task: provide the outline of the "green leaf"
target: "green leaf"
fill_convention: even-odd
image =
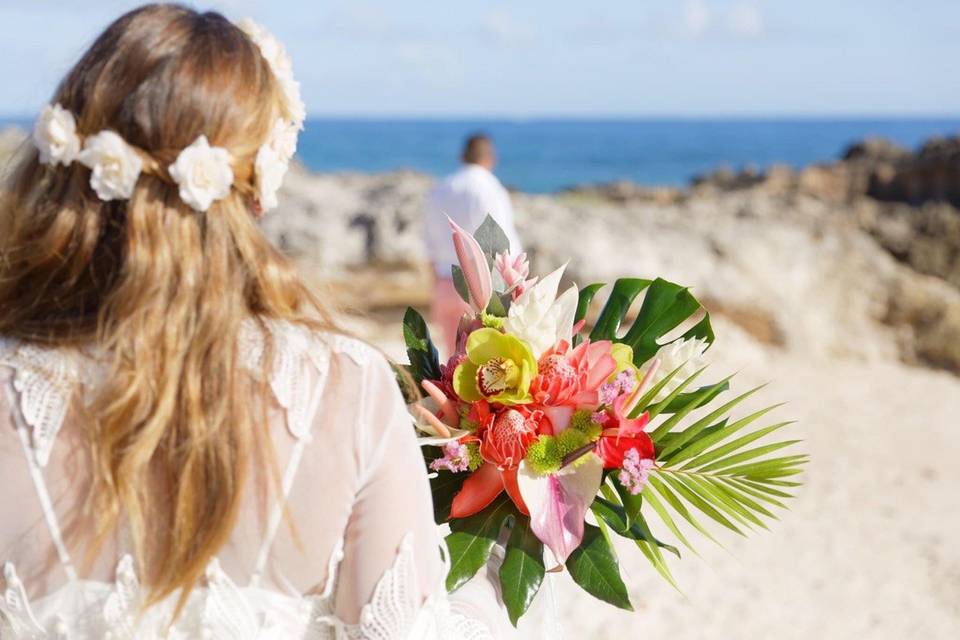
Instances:
[[[510,253],[510,245],[509,240],[506,234],[496,221],[488,214],[473,235],[483,251],[486,255],[491,266],[496,255],[503,252]]]
[[[682,335],[683,339],[699,338],[705,340],[708,344],[708,350],[715,339],[708,312],[705,312],[704,317],[692,328]]]
[[[718,523],[741,535],[745,534],[733,523],[721,513],[710,497],[692,489],[675,474],[664,473],[660,475],[676,492],[703,513]]]
[[[739,484],[748,486],[760,492],[770,495],[786,499],[790,499],[796,497],[793,495],[785,492],[755,481],[744,478],[729,478],[730,481],[735,482]]]
[[[595,597],[619,608],[632,611],[633,607],[630,602],[626,587],[621,578],[618,561],[613,550],[598,527],[585,523],[583,542],[567,559],[566,566],[573,580],[582,588]]]
[[[632,278],[623,278],[616,281],[590,335],[591,340],[618,340],[618,331],[631,305],[641,292],[651,284],[651,280]]]
[[[724,469],[720,472],[724,475],[758,476],[777,477],[768,475],[768,474],[791,470],[798,464],[805,463],[809,456],[803,454],[798,455],[786,456]]]
[[[682,363],[652,387],[638,400],[635,408],[631,413],[629,417],[634,418],[638,417],[645,412],[649,413],[651,420],[659,414],[660,408],[665,408],[673,398],[678,397],[682,392],[705,368],[702,368],[691,375],[688,379],[681,382],[680,389],[676,389],[672,392],[662,401],[655,406],[651,405],[652,401],[680,371],[684,366]]]
[[[710,387],[707,388],[698,393],[693,395],[688,404],[678,411],[652,431],[650,435],[654,442],[658,443],[662,437],[671,431],[673,427],[680,423],[687,415],[702,405],[706,398],[710,395],[711,391]],[[670,394],[666,400],[668,402],[705,369],[702,367]],[[666,455],[662,450],[657,452],[658,458]],[[657,415],[654,411],[649,411],[651,419]],[[716,384],[724,384],[729,378],[718,383]],[[682,437],[678,435],[678,439]]]
[[[486,310],[488,314],[502,318],[507,317],[512,299],[512,294],[499,295],[495,293],[491,297]]]
[[[802,442],[799,440],[787,440],[758,447],[727,457],[705,466],[700,469],[701,472],[705,472],[717,470],[732,466],[778,450]]]
[[[454,497],[458,494],[469,474],[465,472],[455,473],[447,471],[438,471],[436,476],[430,480],[434,509],[434,516],[436,524],[442,524],[449,519],[450,511]]]
[[[470,303],[470,297],[469,288],[462,269],[459,265],[455,264],[451,266],[452,272],[452,278],[455,289],[462,300],[469,305]]]
[[[451,534],[446,537],[450,566],[446,581],[447,590],[453,592],[471,579],[488,561],[492,548],[501,530],[508,518],[512,517],[512,501],[503,493],[492,504],[473,516],[453,519],[450,523]]]
[[[585,319],[592,301],[597,293],[604,287],[604,283],[594,283],[580,290],[577,309],[574,318],[574,325]],[[573,346],[577,346],[582,340],[582,336],[578,334],[573,337]]]
[[[661,520],[674,536],[687,548],[696,553],[694,548],[680,530],[666,508],[657,496],[657,492],[648,484],[645,488],[642,494],[646,500],[646,503],[652,507]]]
[[[409,371],[418,384],[426,380],[437,380],[442,377],[440,368],[438,351],[432,340],[426,323],[421,314],[411,307],[408,307],[403,320],[403,331],[408,357],[410,361]]]
[[[668,447],[659,452],[658,457],[668,459],[670,455],[684,444],[689,441],[714,421],[722,417],[738,404],[758,391],[762,387],[757,387],[735,398],[709,413],[682,431],[679,437]],[[695,406],[700,406],[703,401],[700,394],[709,394],[709,389],[695,396],[691,403],[696,402]],[[678,416],[684,415],[690,411],[685,407],[660,427],[662,428]]]
[[[606,523],[614,532],[623,537],[633,540],[646,540],[653,543],[658,547],[665,549],[680,558],[681,554],[677,548],[652,537],[647,537],[652,535],[649,531],[645,531],[638,525],[642,517],[638,515],[635,521],[631,526],[627,528],[623,507],[603,498],[598,496],[591,505],[591,509],[598,520]]]
[[[766,528],[763,522],[719,487],[714,484],[714,479],[706,476],[689,475],[683,477],[684,483],[693,488],[699,488],[701,495],[710,496],[713,504],[719,509],[725,512],[733,518],[738,520],[745,525],[753,525]]]
[[[712,385],[705,386],[688,393],[682,393],[675,397],[665,406],[661,407],[657,406],[664,403],[660,402],[650,408],[656,407],[658,413],[671,414],[675,413],[681,409],[696,395],[708,389],[712,392],[703,400],[702,404],[707,405],[718,395],[729,390],[729,381],[724,382]]]
[[[668,485],[652,474],[651,474],[648,481],[672,508],[692,526],[698,531],[714,543],[720,544],[713,536],[690,512],[684,504]]]
[[[575,324],[586,318],[591,303],[595,296],[605,285],[602,283],[595,283],[585,287],[579,291],[579,295],[578,304],[574,319]]]
[[[607,479],[616,491],[623,508],[627,527],[632,526],[640,516],[643,502],[643,493],[634,494],[622,484],[617,476],[612,476]]]
[[[670,464],[675,465],[695,456],[684,468],[701,466],[726,455],[791,423],[785,422],[757,430],[729,443],[705,453],[703,452],[733,435],[777,407],[777,404],[749,415],[712,433],[705,431],[696,439],[670,457]]]
[[[703,307],[686,288],[657,277],[648,287],[640,310],[636,319],[622,340],[633,348],[635,365],[640,366],[656,354],[660,347],[658,339],[674,329]]]
[[[543,559],[543,544],[532,531],[529,518],[517,513],[514,519],[514,525],[507,544],[505,558],[499,573],[502,597],[511,622],[515,627],[520,617],[526,612],[540,588],[545,575],[545,567]]]

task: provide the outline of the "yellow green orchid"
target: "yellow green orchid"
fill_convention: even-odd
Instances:
[[[522,340],[492,328],[480,328],[469,335],[466,346],[467,358],[456,369],[453,376],[453,388],[463,401],[472,402],[483,400],[504,405],[529,404],[533,399],[530,393],[530,385],[537,372],[537,362],[529,346]]]

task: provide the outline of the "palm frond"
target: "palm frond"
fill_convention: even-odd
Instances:
[[[650,523],[659,525],[682,546],[695,552],[686,525],[715,543],[720,544],[708,526],[710,522],[741,535],[756,529],[767,529],[768,523],[777,519],[777,511],[785,508],[808,456],[788,453],[800,439],[770,440],[791,421],[760,424],[762,419],[781,405],[769,406],[741,417],[730,414],[763,387],[752,388],[724,402],[716,400],[729,390],[731,377],[697,388],[693,383],[705,373],[703,368],[675,383],[682,366],[670,372],[639,399],[633,417],[647,411],[653,425],[650,433],[656,448],[656,464],[642,493],[632,497],[612,474],[606,479],[615,490],[603,489],[603,507],[594,511],[599,519],[605,519],[610,531],[634,540],[654,568],[676,587],[662,550],[671,546],[659,540]],[[634,364],[641,366],[653,356],[664,335],[675,330],[699,313],[703,317],[680,338],[699,337],[711,344],[714,336],[708,315],[686,289],[661,280],[626,279],[617,281],[590,335],[591,339],[607,339],[628,344],[634,349]],[[639,313],[625,332],[620,332],[630,306],[641,293],[646,293]],[[577,315],[581,319],[601,286],[595,285],[585,289]],[[673,389],[666,397],[659,399],[666,388]],[[623,512],[623,522],[613,516]]]

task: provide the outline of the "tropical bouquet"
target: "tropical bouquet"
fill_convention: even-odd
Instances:
[[[766,523],[791,495],[807,455],[782,453],[798,440],[756,442],[790,423],[755,426],[774,406],[733,419],[731,412],[759,388],[720,402],[731,378],[698,385],[706,367],[705,353],[715,339],[709,315],[688,289],[662,279],[617,279],[587,334],[585,317],[603,284],[569,288],[559,295],[563,267],[541,279],[531,278],[525,255],[510,256],[507,236],[489,216],[473,235],[450,222],[459,265],[453,267],[454,284],[472,311],[459,323],[456,352],[442,364],[422,315],[408,308],[402,327],[410,363],[400,380],[411,400],[431,477],[436,521],[449,523],[447,588],[452,592],[470,580],[487,562],[498,539],[507,543],[499,577],[503,600],[513,625],[527,610],[548,572],[565,569],[579,586],[592,595],[622,609],[632,609],[611,538],[617,535],[632,541],[659,574],[676,587],[664,553],[680,556],[679,546],[694,549],[686,536],[693,530],[714,541],[705,518],[739,534]],[[643,293],[636,315],[628,312]],[[676,539],[674,544],[663,541],[664,532]]]

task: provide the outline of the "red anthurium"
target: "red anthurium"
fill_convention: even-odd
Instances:
[[[649,414],[643,413],[639,418],[631,419],[625,415],[626,406],[630,399],[628,395],[622,395],[615,400],[606,427],[603,431],[594,452],[603,460],[603,467],[607,469],[622,467],[624,456],[630,449],[637,449],[641,459],[653,459],[655,455],[655,449],[653,441],[644,429],[649,421]]]

